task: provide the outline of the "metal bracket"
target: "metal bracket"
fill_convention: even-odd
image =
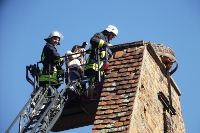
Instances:
[[[172,105],[170,105],[170,103],[166,96],[163,94],[164,93],[160,91],[158,94],[158,97],[159,99],[162,103],[165,109],[166,108],[170,114],[175,115],[176,115],[176,111]]]

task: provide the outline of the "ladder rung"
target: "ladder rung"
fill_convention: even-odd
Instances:
[[[34,124],[38,122],[37,120],[32,120],[30,123],[30,125]]]
[[[23,132],[26,132],[32,130],[32,127],[28,127],[30,128],[25,128]]]
[[[40,115],[36,115],[32,117],[34,118],[32,119],[37,119],[37,120],[42,116]]]

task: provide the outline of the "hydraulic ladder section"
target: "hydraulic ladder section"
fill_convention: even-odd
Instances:
[[[59,117],[62,112],[63,109],[69,102],[72,91],[73,93],[76,89],[76,93],[80,94],[81,92],[78,93],[78,87],[76,83],[70,82],[64,89],[59,92],[58,93],[57,89],[50,86],[46,87],[36,87],[36,88],[31,95],[31,97],[22,109],[15,119],[6,132],[7,133],[9,133],[14,124],[18,121],[19,121],[19,133],[24,133],[28,132],[32,133],[43,132],[49,132]],[[28,81],[31,83],[35,83],[29,79]],[[51,93],[49,96],[49,92]]]

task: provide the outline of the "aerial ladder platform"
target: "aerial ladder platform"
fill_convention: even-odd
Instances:
[[[91,77],[85,77],[81,79],[77,80],[71,81],[60,91],[57,90],[57,89],[50,85],[45,87],[40,87],[37,80],[38,80],[39,72],[39,64],[42,62],[37,62],[37,64],[26,66],[26,78],[29,83],[34,87],[32,94],[31,92],[31,97],[24,106],[7,130],[6,133],[10,133],[10,132],[14,126],[18,123],[18,133],[48,133],[52,128],[61,115],[63,111],[64,107],[66,110],[67,108],[72,105],[69,103],[74,103],[79,102],[84,99],[82,99],[82,97],[87,95],[88,97],[89,89],[95,87],[89,84]],[[106,58],[103,60],[100,60],[100,51],[101,50],[97,49],[96,61],[99,65],[101,61],[105,61],[106,63],[109,57],[106,53]],[[60,76],[60,79],[61,83],[59,84],[65,84],[65,73],[69,72],[69,70],[65,70],[64,75]],[[83,105],[80,105],[84,103],[84,102],[80,102],[82,103],[77,105],[81,108],[82,112],[88,113],[88,109],[85,109]],[[97,103],[100,96],[97,97],[93,99],[85,100],[85,104],[86,103],[93,101],[92,102],[96,101]],[[97,82],[98,86],[101,81],[100,74],[100,70],[99,68],[98,75],[98,80]],[[86,84],[87,88],[83,89],[82,84]],[[105,48],[106,51],[110,54],[108,51],[108,48]],[[99,95],[101,90],[100,90],[99,88],[99,94],[98,92]],[[31,74],[32,78],[29,78]]]

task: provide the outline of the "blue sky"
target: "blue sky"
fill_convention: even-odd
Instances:
[[[152,0],[103,0],[99,1],[91,0],[61,0],[57,1],[49,0],[36,0],[32,1],[22,0],[0,0],[0,58],[1,56],[0,73],[1,77],[0,82],[0,132],[5,132],[8,127],[17,115],[29,98],[33,88],[25,79],[25,66],[33,64],[40,60],[40,56],[45,43],[44,39],[54,30],[58,30],[64,35],[64,39],[57,48],[60,54],[64,55],[66,51],[71,49],[74,44],[81,44],[85,41],[89,42],[94,33],[102,31],[106,26],[111,24],[116,26],[119,30],[119,35],[115,39],[111,41],[113,45],[142,40],[146,41],[150,41],[154,43],[161,43],[170,47],[174,50],[179,63],[179,68],[172,76],[180,89],[182,94],[180,98],[187,133],[198,133],[200,125],[200,95],[199,78],[200,72],[199,50],[200,48],[200,0]],[[76,132],[82,132],[86,133],[91,132],[91,126],[71,130],[65,131],[65,133]]]

